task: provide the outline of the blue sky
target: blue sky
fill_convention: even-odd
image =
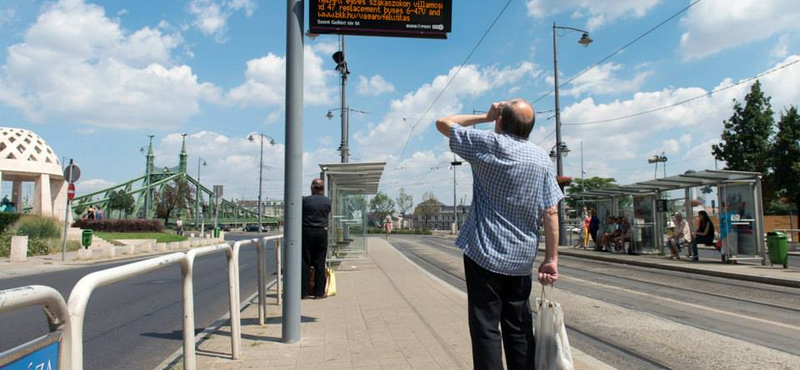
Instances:
[[[248,134],[261,131],[275,138],[278,144],[265,148],[266,175],[265,194],[276,199],[283,196],[283,65],[285,49],[285,4],[281,1],[234,0],[116,1],[63,0],[55,2],[2,0],[0,12],[0,126],[25,128],[37,132],[62,156],[74,158],[84,171],[77,193],[94,190],[135,177],[144,171],[144,158],[138,151],[154,134],[158,165],[176,165],[181,133],[187,133],[192,174],[196,172],[198,156],[208,163],[200,175],[206,185],[224,184],[229,198],[256,198],[258,146],[247,141]],[[559,71],[562,82],[691,3],[683,0],[614,0],[514,1],[435,106],[430,105],[506,2],[454,1],[452,32],[447,40],[347,37],[347,59],[352,72],[348,89],[350,107],[369,114],[351,113],[351,146],[353,161],[388,161],[381,189],[394,197],[403,186],[419,201],[424,191],[432,190],[446,203],[452,202],[452,173],[445,164],[453,156],[432,124],[439,115],[486,109],[492,102],[520,96],[533,101],[552,89],[552,23],[588,29],[595,42],[586,49],[577,44],[580,33],[559,32]],[[645,161],[655,153],[666,152],[668,174],[714,167],[709,146],[719,140],[723,120],[731,115],[732,99],[742,99],[750,84],[744,84],[682,105],[633,118],[592,125],[566,125],[629,115],[688,99],[800,59],[800,4],[795,0],[702,0],[697,5],[562,89],[563,138],[572,150],[565,162],[566,175],[580,176],[580,145],[583,141],[586,176],[608,176],[627,183],[653,178],[653,167]],[[306,182],[318,171],[318,163],[338,162],[339,120],[325,118],[326,110],[338,107],[338,81],[330,55],[336,50],[336,36],[323,36],[307,40],[304,142]],[[800,101],[800,63],[761,78],[776,112]],[[554,142],[552,113],[540,113],[531,140],[549,151]],[[468,167],[459,168],[459,197],[469,200],[471,179]],[[553,109],[553,97],[549,96],[534,104],[537,112]],[[430,114],[418,119],[430,107]]]

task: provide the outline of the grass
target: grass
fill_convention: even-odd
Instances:
[[[169,233],[159,232],[94,232],[98,237],[107,240],[134,239],[156,239],[158,243],[174,242],[187,240],[187,237]]]

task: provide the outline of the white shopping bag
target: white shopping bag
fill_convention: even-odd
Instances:
[[[535,370],[573,370],[573,362],[571,350],[564,323],[563,313],[560,304],[552,300],[552,292],[554,288],[550,289],[549,300],[543,285],[541,298],[537,298],[536,311],[536,317],[534,321],[535,341],[536,341],[535,354]]]

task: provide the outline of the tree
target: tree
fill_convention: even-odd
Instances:
[[[126,216],[133,211],[135,202],[133,196],[121,189],[116,191],[111,191],[108,195],[108,205],[109,211],[117,210],[119,211],[118,218],[123,218],[123,212]]]
[[[416,207],[414,211],[414,216],[424,218],[425,222],[425,229],[428,229],[428,220],[440,212],[441,204],[433,192],[425,192],[423,195],[423,202]]]
[[[745,106],[734,99],[734,115],[724,122],[724,129],[721,136],[722,142],[718,144],[712,145],[712,152],[716,159],[726,162],[726,169],[744,171],[760,172],[764,177],[764,193],[765,203],[773,199],[775,193],[772,184],[770,171],[772,159],[772,153],[770,139],[774,131],[774,121],[770,98],[762,93],[760,81],[755,81],[745,99]]]
[[[566,195],[569,196],[580,193],[585,190],[586,191],[602,189],[616,186],[616,180],[613,178],[592,177],[584,179],[578,178],[574,178],[570,186],[566,190]],[[574,209],[577,209],[578,205],[578,199],[570,197],[565,200],[569,206]]]
[[[395,203],[388,195],[384,193],[379,191],[371,200],[369,204],[371,212],[380,218],[380,220],[384,220],[386,216],[391,215],[394,211]]]
[[[405,192],[404,188],[401,188],[398,196],[396,199],[396,203],[402,215],[405,215],[413,206],[413,196]]]
[[[161,192],[157,192],[155,197],[156,213],[157,217],[163,218],[166,224],[175,211],[186,209],[192,201],[192,196],[193,190],[184,178],[182,178],[172,182],[171,184],[166,184],[163,188]]]
[[[789,200],[789,204],[794,203],[800,209],[800,169],[800,116],[796,106],[792,106],[786,112],[781,115],[778,125],[778,132],[776,136],[772,151],[774,170],[774,180],[776,188],[781,196],[785,197]],[[798,225],[800,225],[800,214],[798,214]]]

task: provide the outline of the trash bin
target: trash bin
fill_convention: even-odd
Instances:
[[[87,249],[91,246],[93,237],[93,230],[89,229],[83,229],[82,232],[81,244]]]
[[[787,235],[782,232],[769,232],[767,235],[767,242],[771,264],[776,264],[783,265],[784,268],[788,268],[788,244]]]
[[[215,238],[219,238],[220,236],[220,229],[221,228],[217,227],[213,229],[213,237]]]

